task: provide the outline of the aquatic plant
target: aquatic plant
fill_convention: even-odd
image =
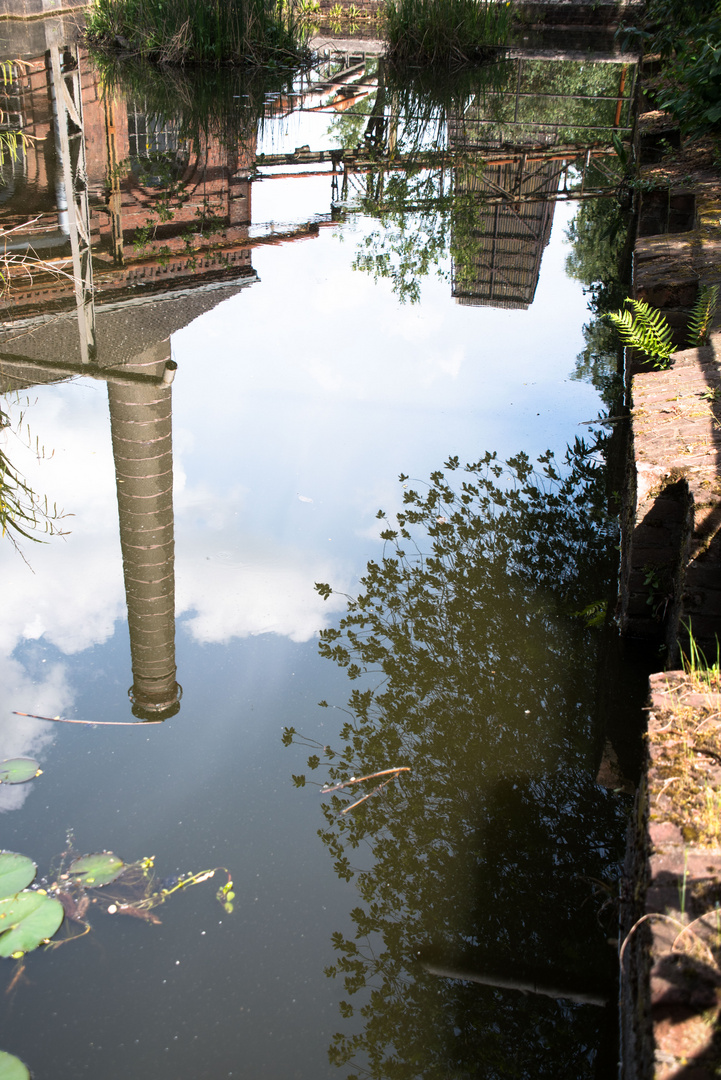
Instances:
[[[35,759],[24,757],[11,758],[0,761],[0,783],[13,785],[26,782],[41,774],[39,764]]]
[[[511,22],[510,5],[492,0],[386,0],[385,20],[388,43],[388,58],[396,67],[419,66],[453,70],[493,58],[506,42]]]
[[[196,64],[216,66],[230,64],[251,67],[264,65],[294,67],[307,60],[307,53],[302,44],[292,5],[286,6],[276,0],[137,0],[94,0],[87,17],[86,34],[88,42],[96,48],[125,51],[151,61],[177,65]]]
[[[69,833],[66,848],[43,886],[32,885],[37,871],[37,865],[26,855],[0,850],[0,957],[22,958],[42,945],[58,945],[89,933],[91,928],[86,916],[90,910],[101,910],[108,914],[125,914],[157,924],[161,921],[152,911],[176,893],[213,878],[217,872],[224,871],[228,880],[216,891],[216,898],[227,913],[232,912],[234,896],[231,874],[223,867],[175,876],[170,879],[158,879],[154,872],[154,857],[146,857],[128,864],[109,850],[80,856],[74,849],[72,834]],[[70,937],[52,940],[65,918],[84,927],[80,933],[72,932]]]
[[[21,149],[24,150],[32,141],[32,137],[7,125],[5,111],[0,107],[0,166],[4,164],[7,156],[12,161],[17,160]],[[19,59],[0,61],[0,79],[5,87],[9,86],[15,81],[17,68],[27,68],[33,66],[28,63]]]
[[[21,1060],[15,1056],[6,1052],[0,1051],[0,1080],[30,1080],[30,1074],[27,1068]]]
[[[26,539],[41,543],[41,538],[33,533],[42,525],[47,535],[64,535],[57,522],[65,516],[54,504],[51,509],[47,497],[42,498],[36,494],[20,473],[11,463],[4,450],[0,447],[0,527],[3,537],[7,537],[16,549],[20,551],[20,539]],[[6,414],[0,408],[0,428],[10,428],[10,422]]]

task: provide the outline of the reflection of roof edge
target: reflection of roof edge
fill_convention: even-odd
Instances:
[[[151,285],[135,285],[133,295],[121,300],[95,300],[95,312],[109,312],[156,303],[161,300],[179,299],[183,297],[200,293],[232,288],[245,288],[261,280],[254,270],[240,273],[237,278],[220,280],[179,288],[155,288]],[[6,327],[19,328],[37,326],[63,318],[74,318],[78,314],[74,301],[71,307],[41,314],[22,316],[17,319],[3,319],[0,323],[0,340],[2,340],[2,330]]]
[[[456,303],[462,306],[487,307],[493,308],[510,309],[527,310],[531,304],[527,301],[510,299],[506,300],[487,299],[479,296],[469,295],[461,295],[452,293]]]

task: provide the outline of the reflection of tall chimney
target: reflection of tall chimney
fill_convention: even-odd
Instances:
[[[108,382],[108,393],[119,512],[120,532],[128,613],[133,681],[129,694],[133,703],[132,713],[142,719],[165,719],[179,711],[181,690],[176,680],[175,651],[173,482],[172,461],[171,387],[163,384],[122,384]],[[167,339],[149,348],[121,370],[162,376],[171,351]]]

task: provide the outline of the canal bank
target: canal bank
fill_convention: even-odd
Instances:
[[[720,771],[718,641],[721,625],[721,503],[719,403],[721,396],[721,337],[717,313],[707,345],[685,349],[688,315],[700,290],[721,280],[721,179],[711,140],[683,144],[662,113],[641,114],[637,147],[640,160],[638,231],[634,254],[633,296],[661,310],[672,328],[677,348],[667,369],[656,370],[631,355],[627,371],[630,437],[622,528],[619,619],[624,636],[657,649],[659,671],[650,677],[645,758],[631,826],[622,899],[621,942],[621,1076],[626,1080],[702,1080],[718,1075],[721,1053],[718,1030],[721,993],[719,906],[721,899]],[[710,678],[693,652],[698,645],[716,669]]]

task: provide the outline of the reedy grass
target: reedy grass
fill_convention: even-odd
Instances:
[[[506,42],[511,22],[510,5],[493,0],[386,0],[385,19],[389,62],[398,67],[429,67],[453,70],[484,61],[494,57]]]
[[[143,59],[167,64],[220,66],[232,64],[247,67],[295,67],[307,58],[292,6],[285,6],[281,0],[95,0],[88,14],[86,33],[88,42],[96,47],[129,52]]]

